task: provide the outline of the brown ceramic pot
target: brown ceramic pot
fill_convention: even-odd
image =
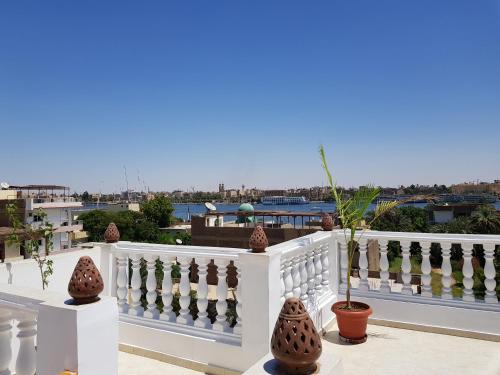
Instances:
[[[366,333],[368,318],[372,313],[372,310],[370,306],[364,303],[351,301],[351,304],[357,309],[353,310],[348,310],[340,308],[347,305],[347,301],[340,301],[333,304],[332,309],[336,316],[340,337],[346,341],[352,343],[361,343],[366,341]]]
[[[251,249],[252,249],[254,253],[259,253],[264,252],[266,247],[269,245],[267,237],[262,227],[260,226],[256,226],[249,240],[249,245]]]
[[[103,290],[103,280],[98,269],[91,258],[87,256],[83,256],[79,260],[74,270],[68,285],[68,292],[74,300],[75,304],[87,304],[99,300],[98,296]]]
[[[115,223],[111,222],[108,226],[104,234],[104,236],[105,242],[110,243],[118,242],[120,238],[120,234],[118,229]]]
[[[331,215],[324,213],[322,216],[321,226],[324,231],[329,231],[333,230],[334,223]]]
[[[297,298],[290,298],[286,300],[280,313],[274,329],[271,341],[271,350],[274,357],[278,360],[280,365],[286,374],[309,374],[315,371],[316,367],[316,361],[320,357],[322,350],[322,344],[319,336],[310,317],[301,301]]]

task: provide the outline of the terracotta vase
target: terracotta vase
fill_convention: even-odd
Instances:
[[[87,256],[83,256],[79,260],[74,270],[68,285],[68,292],[74,300],[75,304],[87,304],[99,300],[98,296],[103,290],[103,280],[98,269],[91,258]]]
[[[289,298],[285,302],[280,313],[273,332],[271,342],[271,350],[273,355],[278,361],[286,374],[309,374],[315,371],[316,367],[316,361],[320,357],[322,350],[322,344],[319,336],[310,317],[301,301],[297,298]]]
[[[356,308],[352,310],[341,309],[348,303],[345,300],[334,303],[331,309],[335,314],[337,319],[337,323],[341,340],[349,343],[356,344],[365,342],[367,338],[366,332],[368,320],[368,317],[372,314],[372,310],[370,306],[364,303],[351,301],[351,305]]]
[[[118,242],[120,238],[120,234],[118,229],[115,223],[111,222],[108,226],[104,234],[104,238],[106,243],[111,243]]]
[[[265,251],[265,249],[269,244],[267,237],[262,227],[260,226],[256,226],[249,240],[249,245],[251,249],[252,249],[254,253],[260,253]]]
[[[322,215],[322,219],[321,224],[323,230],[325,231],[329,231],[333,230],[334,224],[333,219],[331,215],[325,213],[325,214]]]

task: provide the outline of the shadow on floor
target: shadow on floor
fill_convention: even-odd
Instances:
[[[351,346],[354,344],[346,343],[340,340],[338,328],[327,332],[322,337],[324,340],[333,344],[345,346]],[[397,339],[396,338],[389,336],[391,335],[374,333],[367,332],[368,340],[371,338],[375,338],[391,340]]]

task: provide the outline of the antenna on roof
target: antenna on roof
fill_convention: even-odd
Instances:
[[[208,212],[212,211],[216,211],[216,207],[211,203],[209,202],[207,202],[204,204],[208,211]]]
[[[123,169],[124,167],[124,172],[126,183],[126,190],[127,198],[127,202],[129,202],[129,190],[128,179],[126,166],[124,164]]]
[[[9,189],[10,185],[6,182],[1,182],[0,185],[1,189]]]

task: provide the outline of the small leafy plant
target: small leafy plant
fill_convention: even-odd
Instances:
[[[323,146],[320,146],[320,153],[322,164],[327,176],[328,182],[332,191],[332,196],[336,203],[336,209],[340,223],[348,249],[348,261],[347,274],[346,305],[345,309],[349,310],[353,309],[351,302],[351,276],[353,259],[357,244],[367,228],[378,218],[386,212],[391,210],[401,202],[395,201],[386,201],[378,202],[373,217],[367,222],[365,222],[367,213],[371,205],[380,194],[380,189],[372,186],[361,187],[356,191],[352,197],[346,198],[339,191],[330,171]],[[361,233],[356,240],[356,233],[361,228]]]
[[[31,225],[22,223],[17,213],[17,204],[11,203],[6,206],[7,214],[11,225],[13,229],[8,238],[8,244],[11,245],[17,243],[21,243],[20,233],[27,237],[24,243],[26,252],[36,261],[40,273],[43,291],[48,286],[50,277],[53,273],[53,261],[47,257],[53,249],[53,225],[47,219],[47,214],[39,208],[34,214],[40,224],[35,227]],[[44,239],[44,249],[43,253],[40,248],[40,240]]]

